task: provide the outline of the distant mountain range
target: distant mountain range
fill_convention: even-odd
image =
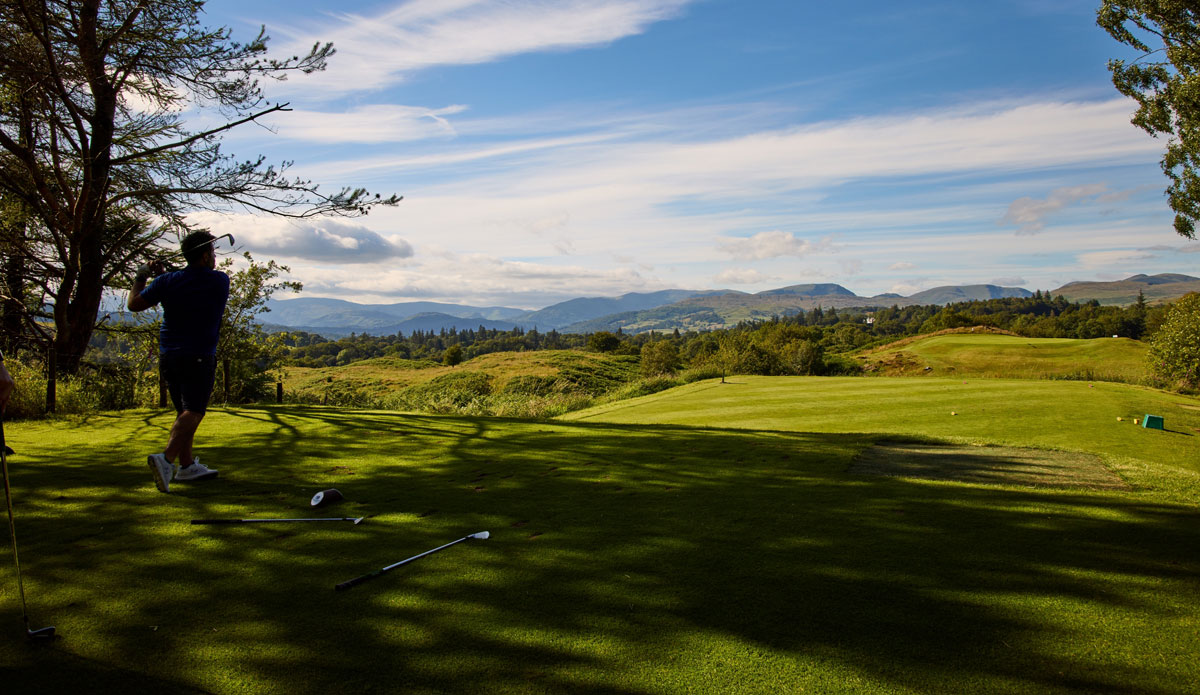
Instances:
[[[377,335],[447,330],[535,328],[540,331],[589,332],[605,330],[630,332],[713,329],[743,321],[788,315],[817,308],[835,308],[934,305],[1008,297],[1028,297],[1034,294],[1023,288],[982,284],[933,288],[906,297],[892,293],[863,298],[838,284],[800,284],[754,293],[725,290],[696,291],[675,289],[649,293],[631,293],[616,297],[576,298],[534,311],[505,307],[479,307],[431,302],[407,302],[391,304],[359,304],[342,300],[319,298],[272,300],[260,319],[268,328],[302,330],[334,338],[356,333]],[[1048,293],[1054,296],[1061,295],[1072,301],[1096,300],[1104,304],[1131,304],[1141,291],[1148,302],[1166,301],[1200,289],[1200,278],[1177,274],[1136,275],[1117,282],[1072,282]]]

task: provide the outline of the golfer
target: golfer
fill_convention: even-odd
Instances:
[[[177,414],[164,451],[147,457],[159,492],[168,493],[171,481],[188,482],[216,477],[217,471],[202,465],[192,451],[194,436],[205,414],[215,381],[216,351],[221,321],[228,298],[230,285],[230,276],[215,269],[216,261],[212,235],[202,230],[185,236],[180,245],[188,265],[182,270],[165,273],[160,262],[138,268],[127,305],[131,311],[140,312],[160,304],[164,307],[160,334],[160,367]],[[152,273],[157,276],[147,287],[146,282]]]

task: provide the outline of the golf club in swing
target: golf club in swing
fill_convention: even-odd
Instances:
[[[55,626],[50,626],[34,630],[30,630],[27,605],[19,561],[10,483],[7,466],[7,457],[14,452],[5,445],[3,426],[3,419],[0,415],[0,466],[3,470],[3,477],[9,524],[12,542],[13,557],[17,575],[19,593],[22,605],[22,616],[27,637],[33,639],[52,639],[55,635]]]
[[[335,585],[335,590],[343,591],[368,580],[379,576],[391,570],[464,541],[475,539],[482,540],[489,538],[489,532],[484,531],[469,535],[433,549],[419,554],[359,577]]]
[[[327,517],[325,518],[267,518],[221,519],[195,519],[191,520],[191,524],[196,525],[234,524],[249,523],[273,523],[296,522],[352,521],[356,525],[360,524],[366,517]]]
[[[205,246],[214,246],[220,239],[228,238],[231,248],[235,246],[236,242],[232,234],[224,234],[204,242],[195,248],[202,248]],[[181,268],[171,263],[164,263],[164,267],[167,272],[174,272]],[[172,255],[177,259],[183,255],[182,252],[176,252]]]

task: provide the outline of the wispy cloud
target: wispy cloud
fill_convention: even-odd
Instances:
[[[325,112],[297,110],[277,120],[281,137],[319,143],[378,143],[401,142],[455,136],[454,129],[446,117],[463,112],[466,106],[456,105],[438,109],[393,105],[366,105],[344,112]]]
[[[651,24],[677,16],[692,0],[510,0],[409,0],[372,15],[333,13],[319,24],[278,27],[274,31],[287,39],[280,53],[301,53],[318,41],[332,41],[338,52],[325,71],[294,82],[310,94],[317,91],[326,98],[358,91],[383,89],[408,79],[415,72],[435,66],[485,63],[521,54],[598,46],[644,32]],[[295,89],[284,83],[283,90]]]
[[[1091,184],[1054,189],[1045,200],[1028,197],[1022,197],[1011,203],[1006,214],[998,223],[1018,226],[1017,234],[1033,234],[1043,229],[1047,218],[1071,205],[1087,199],[1101,197],[1107,202],[1121,199],[1119,195],[1110,193],[1107,184]]]
[[[1109,269],[1115,266],[1128,266],[1154,258],[1154,254],[1142,250],[1128,249],[1126,250],[1114,250],[1098,251],[1079,254],[1078,259],[1080,266],[1088,270]]]

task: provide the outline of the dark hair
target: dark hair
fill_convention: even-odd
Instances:
[[[187,235],[181,242],[181,248],[188,265],[193,265],[199,262],[206,252],[211,249],[211,242],[217,238],[206,231],[197,231]]]

